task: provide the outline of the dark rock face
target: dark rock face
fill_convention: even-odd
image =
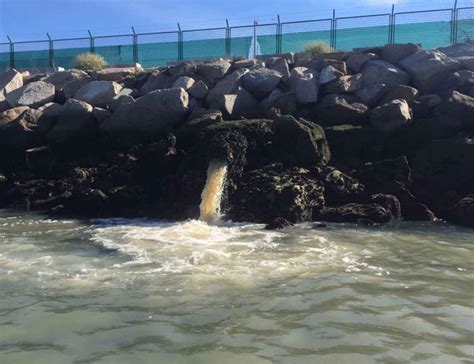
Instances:
[[[349,124],[361,122],[368,117],[369,110],[367,106],[357,102],[350,97],[336,94],[330,94],[323,97],[321,101],[317,105],[314,112],[316,120],[326,126]]]
[[[449,220],[454,223],[465,226],[470,227],[474,227],[474,195],[470,195],[463,198],[456,203],[449,212]]]
[[[345,222],[355,223],[363,225],[369,225],[386,223],[390,222],[393,218],[391,211],[375,203],[365,204],[352,203],[336,207],[325,207],[316,215],[316,219],[323,221],[334,222],[340,223]]]

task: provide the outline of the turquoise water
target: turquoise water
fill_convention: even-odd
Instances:
[[[395,31],[395,43],[402,43],[412,42],[420,44],[425,49],[432,49],[450,44],[451,23],[438,21],[397,25]],[[349,50],[360,47],[383,45],[387,43],[389,27],[385,25],[377,26],[337,29],[336,46],[338,50]],[[178,59],[178,41],[172,41],[173,34],[164,42],[144,42],[138,46],[138,53],[139,63],[146,67],[163,66],[170,62]],[[227,56],[226,41],[223,33],[222,37],[216,36],[212,39],[192,39],[183,41],[183,56],[185,60],[218,58]],[[329,44],[330,34],[328,21],[328,30],[288,32],[285,28],[282,38],[282,52],[294,52],[301,51],[306,44],[321,39]],[[108,46],[96,44],[95,51],[106,59],[109,64],[133,64],[133,49],[131,37],[122,37],[120,46],[116,39],[113,45]],[[49,51],[46,43],[42,43],[37,46],[43,49],[29,50],[16,50],[15,55],[15,68],[37,68],[49,66]],[[54,49],[55,65],[66,68],[72,68],[75,56],[90,50],[83,41],[84,47],[64,48],[65,44],[61,45],[62,49]],[[230,43],[230,56],[247,56],[252,42],[251,32],[245,28],[246,36],[239,36],[239,32],[233,34]],[[274,34],[257,35],[262,54],[276,54],[277,39]],[[472,20],[459,20],[458,42],[474,37],[474,24]],[[10,58],[7,45],[0,45],[0,69],[5,69],[9,67]],[[307,28],[314,26],[302,24]],[[107,39],[100,39],[105,43]],[[270,33],[272,29],[265,31]]]

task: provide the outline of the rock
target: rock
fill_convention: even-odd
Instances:
[[[196,99],[200,100],[205,99],[208,93],[208,88],[206,84],[201,80],[200,80],[196,82],[195,82],[188,92],[190,96]]]
[[[449,97],[443,99],[441,103],[436,107],[435,112],[438,117],[443,123],[445,125],[451,128],[458,129],[462,128],[470,130],[474,130],[474,98],[460,93],[456,91],[452,91]]]
[[[358,100],[367,106],[372,107],[377,104],[380,100],[387,92],[387,88],[385,84],[376,84],[371,86],[365,87],[359,90],[354,93]]]
[[[348,67],[354,72],[356,73],[360,73],[367,62],[372,60],[376,60],[379,58],[376,54],[372,53],[352,53],[354,54],[350,55],[346,62]]]
[[[216,102],[222,95],[231,94],[235,93],[240,84],[242,77],[250,71],[247,69],[239,69],[226,76],[222,79],[216,83],[215,87],[210,90],[207,96],[207,100],[208,104],[212,104]]]
[[[402,126],[412,121],[412,116],[410,108],[405,100],[393,100],[372,110],[370,117],[371,125],[377,130],[383,133],[390,133]]]
[[[279,57],[274,57],[266,61],[266,63],[267,67],[280,73],[282,76],[281,78],[283,82],[287,82],[289,80],[290,74],[290,69],[288,63],[288,62],[285,58]]]
[[[21,115],[30,109],[26,106],[21,106],[19,107],[13,108],[5,111],[5,112],[0,113],[0,127],[2,127],[14,121]]]
[[[319,121],[328,126],[331,125],[335,125],[350,124],[363,121],[367,118],[369,110],[368,107],[360,103],[354,102],[352,98],[343,96],[343,95],[330,94],[323,97],[319,103],[315,106],[315,118]]]
[[[248,91],[256,97],[260,99],[264,97],[274,90],[282,78],[282,74],[279,72],[271,69],[265,68],[260,68],[258,69],[254,69],[245,74],[242,78],[242,86]]]
[[[474,71],[474,56],[469,56],[471,57],[462,57],[457,59],[461,62],[461,68],[466,69],[472,71]]]
[[[92,113],[93,116],[95,120],[99,123],[111,116],[111,112],[105,109],[103,109],[98,107],[94,107]]]
[[[131,96],[127,94],[121,94],[119,93],[118,95],[114,97],[109,105],[109,109],[113,112],[114,112],[121,106],[125,104],[129,104],[135,102],[135,99]]]
[[[265,226],[265,230],[272,230],[283,229],[291,226],[292,225],[287,219],[280,217],[278,217],[274,219],[269,223]]]
[[[323,89],[324,93],[329,94],[333,94],[348,93],[353,92],[359,90],[362,86],[362,74],[357,74],[355,75],[351,75],[343,76],[325,85]]]
[[[401,206],[400,202],[397,197],[392,195],[382,194],[375,194],[370,196],[371,202],[375,203],[383,207],[391,213],[393,220],[400,220],[402,215],[401,212]]]
[[[268,112],[273,110],[282,115],[291,115],[296,113],[296,100],[294,94],[290,92],[284,92],[280,89],[277,88],[261,102],[262,108]]]
[[[393,64],[397,64],[401,60],[411,55],[420,51],[420,47],[418,45],[411,43],[405,44],[387,44],[382,47],[381,55],[381,59],[385,61]]]
[[[219,61],[214,61],[202,63],[197,65],[196,73],[206,79],[210,84],[214,84],[226,75],[227,72],[231,66],[230,62],[226,60],[217,60]]]
[[[323,188],[320,182],[311,175],[310,171],[300,168],[283,169],[277,166],[270,166],[265,168],[247,172],[236,182],[238,187],[228,195],[230,208],[227,216],[234,221],[253,221],[263,223],[270,223],[277,218],[287,220],[292,223],[312,221],[313,210],[319,210],[324,203]]]
[[[435,211],[438,216],[443,217],[449,215],[449,211],[455,203],[465,196],[474,194],[474,171],[472,167],[474,164],[474,139],[463,137],[454,137],[452,138],[436,140],[424,146],[417,152],[412,164],[413,169],[414,191],[419,198]]]
[[[414,114],[414,119],[426,118],[431,117],[434,108],[441,103],[441,99],[439,95],[435,94],[430,94],[426,95],[418,96],[416,100],[413,101],[411,106]]]
[[[152,135],[163,131],[171,127],[176,124],[184,121],[188,110],[188,94],[182,89],[167,89],[165,90],[157,90],[137,99],[134,103],[121,105],[118,110],[114,113],[110,119],[106,119],[100,126],[101,130],[108,134],[117,135],[126,135],[127,133]]]
[[[316,103],[318,99],[318,95],[319,91],[317,73],[311,69],[303,67],[295,67],[291,72],[289,83],[290,85],[290,89],[295,95],[297,103],[301,104]]]
[[[474,46],[473,42],[468,40],[468,41],[462,43],[458,43],[445,47],[441,47],[436,50],[442,52],[449,57],[459,59],[459,58],[468,57],[474,57]]]
[[[279,155],[279,160],[288,165],[301,166],[306,166],[325,165],[329,162],[331,155],[324,131],[319,125],[301,119],[298,122],[293,116],[283,116],[276,119],[273,123],[273,127],[275,138],[276,151]]]
[[[357,180],[342,172],[332,167],[321,168],[320,176],[324,182],[325,192],[325,204],[331,206],[337,206],[352,202],[358,202],[364,199],[365,186]]]
[[[63,94],[65,99],[73,98],[77,91],[87,84],[92,81],[92,78],[87,75],[70,81],[65,83],[60,90],[61,90]],[[58,91],[58,89],[55,90]]]
[[[443,84],[438,87],[438,93],[443,94],[449,93],[453,90],[455,90],[465,94],[468,94],[474,85],[474,72],[467,70],[460,70],[450,75],[444,80],[443,79]]]
[[[6,95],[7,100],[12,107],[23,106],[38,107],[54,100],[55,94],[55,87],[51,84],[41,81],[36,81],[38,82],[33,82],[14,90]]]
[[[259,61],[255,59],[244,59],[240,60],[237,60],[232,63],[232,68],[235,70],[243,68],[251,68],[251,67],[256,65],[259,64]]]
[[[80,100],[68,99],[63,106],[61,112],[57,121],[47,135],[47,139],[50,141],[62,141],[90,136],[95,134],[97,130],[95,126],[95,120],[93,116],[93,107],[89,104]]]
[[[137,73],[137,67],[112,67],[110,68],[106,68],[95,72],[95,79],[103,81],[113,81],[118,82],[122,80],[126,77]]]
[[[84,71],[76,69],[69,70],[60,72],[56,72],[46,77],[43,81],[49,83],[53,84],[58,91],[64,89],[65,85],[71,82],[86,79],[90,80],[90,76]]]
[[[347,74],[347,67],[345,62],[341,60],[327,59],[314,59],[309,62],[309,63],[308,67],[318,72],[327,67],[330,66],[336,69],[345,75]]]
[[[448,218],[450,222],[461,225],[469,227],[474,227],[474,195],[469,195],[459,200],[450,210],[448,214]]]
[[[6,98],[1,90],[0,93],[0,113],[1,113],[9,109],[10,109],[10,105],[6,99]]]
[[[381,60],[373,60],[367,62],[363,68],[362,72],[362,83],[364,87],[370,87],[377,84],[385,84],[388,89],[390,89],[398,85],[408,85],[410,80],[410,75],[401,69],[385,61]]]
[[[170,67],[169,67],[167,71],[171,77],[172,80],[175,80],[180,77],[184,76],[193,77],[196,71],[196,66],[194,63],[190,62],[180,62]]]
[[[254,96],[244,89],[240,87],[238,87],[234,94],[226,95],[221,95],[211,106],[211,107],[221,111],[228,115],[233,119],[238,119],[243,117],[251,119],[254,118],[258,118],[260,115],[260,105],[258,101]]]
[[[40,142],[41,137],[36,130],[38,121],[40,118],[42,113],[40,111],[24,106],[11,109],[0,114],[0,149],[5,149],[16,152],[22,152],[26,149],[37,146]],[[4,158],[8,158],[8,154],[2,154]],[[8,161],[0,161],[4,163]]]
[[[448,75],[456,71],[460,68],[460,62],[456,60],[449,58],[445,54],[438,51],[423,51],[411,55],[403,59],[399,62],[400,66],[412,76],[414,86],[423,94],[434,92]]]
[[[57,121],[63,110],[63,105],[55,103],[49,103],[37,109],[41,112],[41,116],[37,123],[37,131],[44,135],[51,130],[54,125]]]
[[[28,149],[25,152],[25,164],[28,169],[36,171],[37,173],[41,173],[45,171],[50,171],[52,167],[54,160],[53,152],[49,146],[42,146],[34,148]]]
[[[365,225],[369,225],[387,223],[393,219],[391,212],[387,209],[376,203],[365,204],[352,203],[336,207],[325,207],[314,217],[319,221],[345,223],[343,222],[355,223]]]
[[[171,88],[182,88],[186,91],[187,91],[194,85],[195,81],[193,78],[185,76],[181,76],[174,82]]]
[[[6,71],[0,73],[0,93],[2,93],[6,96],[9,93],[23,86],[23,78],[21,73],[13,69]]]
[[[148,78],[144,85],[140,89],[140,95],[142,96],[156,90],[167,89],[171,87],[172,83],[172,78],[168,75],[163,72],[158,71],[160,70],[155,70]]]
[[[118,95],[122,88],[118,83],[111,81],[92,81],[87,84],[79,89],[76,93],[74,98],[78,100],[83,101],[93,106],[104,107],[111,103],[114,97]]]
[[[319,85],[323,85],[335,80],[344,75],[344,73],[343,73],[332,66],[327,66],[321,70],[319,77]]]
[[[409,105],[413,102],[418,95],[418,90],[412,87],[404,85],[399,85],[390,89],[385,95],[380,102],[381,105],[397,99],[405,100]]]

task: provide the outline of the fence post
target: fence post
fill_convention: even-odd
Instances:
[[[276,48],[276,52],[277,54],[281,54],[282,52],[282,26],[279,13],[278,15],[277,13],[277,22],[278,20],[277,26],[276,43],[277,41]]]
[[[178,29],[178,60],[183,60],[183,36],[181,28],[179,23],[177,23]]]
[[[10,44],[10,68],[13,69],[15,68],[15,62],[14,47],[14,43],[10,37],[11,36],[7,35],[8,40]]]
[[[391,15],[390,13],[389,22],[389,38],[388,42],[389,44],[393,44],[395,41],[394,35],[395,29],[395,18],[394,14],[395,4],[392,4]]]
[[[90,51],[91,53],[95,53],[95,41],[93,36],[90,30],[88,30],[88,32],[90,40]]]
[[[54,57],[54,46],[53,41],[49,34],[50,33],[46,33],[47,37],[48,37],[49,49],[49,66],[53,68],[55,66]]]
[[[333,9],[332,19],[331,21],[330,40],[330,47],[335,50],[336,48],[337,26],[337,22],[336,18],[335,9]]]
[[[138,37],[136,32],[133,26],[131,27],[133,34],[133,61],[134,63],[138,63],[139,62],[138,57]]]
[[[451,20],[451,44],[453,44],[457,43],[457,35],[458,21],[457,16],[458,18],[457,0],[455,0],[454,4],[454,8],[452,9]]]
[[[225,39],[226,56],[227,58],[231,58],[231,39],[230,28],[228,19],[226,19],[226,41]]]

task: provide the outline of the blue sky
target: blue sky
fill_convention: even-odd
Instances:
[[[395,2],[398,10],[452,7],[454,0],[335,0],[328,1],[314,0],[182,0],[62,0],[0,0],[0,42],[6,41],[6,35],[10,34],[14,41],[25,40],[44,39],[47,31],[54,37],[77,37],[86,35],[89,28],[94,34],[102,35],[128,33],[132,24],[140,32],[175,30],[177,21],[181,23],[183,29],[202,28],[223,26],[227,17],[232,25],[250,24],[255,18],[260,22],[273,22],[278,12],[283,20],[316,19],[329,17],[334,7],[339,15],[357,15],[389,11],[391,3]],[[474,6],[474,0],[458,0],[459,6]]]

